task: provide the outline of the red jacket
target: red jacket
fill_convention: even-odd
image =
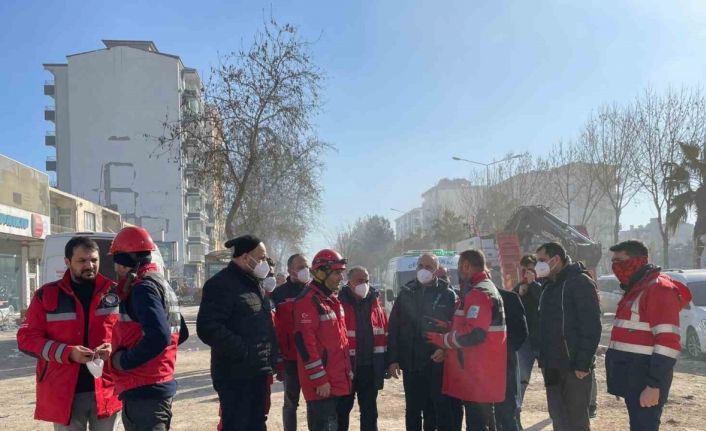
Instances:
[[[443,384],[442,393],[464,401],[483,403],[501,402],[505,400],[506,386],[507,349],[506,331],[503,304],[498,290],[487,277],[470,288],[465,295],[458,301],[450,332],[443,335],[444,348],[453,350],[447,353],[444,362]]]
[[[146,278],[159,287],[167,308],[169,322],[172,334],[169,346],[161,354],[138,367],[125,371],[115,370],[115,378],[116,392],[120,394],[125,391],[139,387],[167,382],[173,380],[180,331],[181,317],[179,310],[178,299],[170,286],[157,271],[157,265],[149,264],[141,267],[138,272],[138,276],[125,293],[125,298],[120,303],[120,318],[113,331],[113,353],[122,350],[128,350],[136,346],[143,336],[142,325],[127,313],[131,291]]]
[[[379,390],[383,388],[386,366],[388,319],[380,303],[377,292],[371,289],[364,301],[370,301],[370,315],[368,318],[371,323],[373,338],[373,368],[376,386]],[[353,370],[356,370],[357,339],[360,335],[356,333],[357,326],[356,305],[358,300],[355,297],[350,287],[345,286],[339,295],[339,299],[344,309],[349,349],[349,354]]]
[[[622,396],[640,393],[647,385],[661,389],[662,394],[665,398],[671,383],[673,367],[680,352],[680,310],[691,301],[691,294],[686,286],[671,279],[657,270],[652,270],[630,288],[618,304],[608,350],[606,354],[606,363],[608,390],[611,394]]]
[[[98,274],[96,278],[94,293],[89,309],[90,313],[88,317],[84,316],[84,309],[79,299],[74,295],[68,269],[62,279],[45,285],[38,289],[31,302],[23,323],[17,333],[18,348],[22,351],[37,358],[36,377],[36,396],[35,419],[68,425],[70,421],[74,391],[77,383],[80,365],[69,360],[69,356],[73,346],[84,344],[85,319],[89,318],[88,348],[94,349],[104,343],[110,342],[114,324],[118,318],[118,296],[113,282]],[[95,390],[97,414],[101,418],[109,417],[122,408],[114,390],[113,376],[109,361],[105,361],[102,377],[95,380]]]
[[[295,326],[296,331],[295,338],[299,356],[298,361],[298,372],[303,395],[308,402],[323,399],[316,394],[316,388],[327,383],[331,384],[331,396],[341,396],[350,395],[352,388],[352,374],[348,351],[348,341],[343,308],[338,299],[325,288],[320,286],[315,281],[308,285],[294,304]]]
[[[288,278],[286,283],[276,288],[272,293],[270,297],[275,306],[275,328],[277,336],[281,358],[286,361],[297,361],[297,351],[294,340],[295,327],[294,318],[294,303],[296,299],[301,293],[304,288],[303,284],[295,282]]]

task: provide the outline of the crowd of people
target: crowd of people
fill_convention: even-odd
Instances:
[[[220,403],[220,430],[266,430],[273,379],[284,383],[283,430],[296,430],[301,393],[304,397],[308,430],[347,430],[356,397],[360,412],[359,426],[362,431],[378,430],[377,397],[386,379],[403,379],[406,430],[462,430],[489,430],[520,431],[523,399],[536,361],[542,373],[550,417],[555,431],[588,431],[596,408],[595,356],[602,332],[599,298],[593,277],[580,262],[573,262],[561,245],[550,241],[520,260],[522,281],[511,291],[493,285],[481,250],[462,251],[458,263],[459,289],[453,287],[435,255],[422,253],[417,262],[416,279],[400,287],[388,317],[364,267],[348,265],[347,260],[334,250],[323,249],[310,259],[297,253],[287,259],[287,274],[276,274],[265,244],[255,236],[245,235],[226,242],[233,251],[231,263],[205,283],[196,323],[197,336],[211,348],[211,378]],[[189,336],[176,296],[149,257],[156,248],[147,231],[132,226],[119,232],[109,250],[119,279],[117,285],[99,274],[98,245],[86,237],[71,238],[65,249],[66,272],[63,279],[43,285],[34,296],[17,336],[19,349],[37,358],[37,400],[34,418],[54,423],[55,430],[114,430],[120,410],[125,430],[169,430],[172,414],[171,401],[177,390],[174,373],[178,345]],[[639,241],[627,241],[611,247],[614,272],[626,293],[617,310],[605,361],[609,393],[624,399],[632,431],[658,430],[679,349],[679,310],[691,301],[688,289],[648,263],[648,249]]]

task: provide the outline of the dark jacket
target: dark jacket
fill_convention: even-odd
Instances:
[[[542,292],[542,285],[536,281],[528,284],[528,288],[526,294],[520,296],[524,309],[529,335],[529,339],[532,350],[536,352],[539,351],[540,338],[539,319],[539,303]],[[519,294],[519,289],[523,283],[518,283],[513,290],[515,292]]]
[[[524,308],[518,294],[502,289],[498,289],[503,301],[505,317],[507,336],[508,357],[514,356],[513,354],[520,348],[527,338],[528,330]]]
[[[539,363],[541,368],[550,369],[576,370],[587,372],[594,366],[596,350],[600,341],[602,329],[599,302],[595,283],[581,263],[570,263],[558,275],[556,279],[545,282],[540,303],[540,348]]]
[[[231,262],[227,267],[220,271],[206,282],[203,289],[203,295],[196,323],[198,336],[203,342],[211,347],[211,374],[214,387],[217,391],[238,385],[238,380],[271,373],[276,360],[277,346],[276,337],[272,321],[270,301],[263,296],[258,280]]]
[[[434,284],[424,288],[416,279],[401,287],[390,314],[388,344],[388,364],[398,363],[403,371],[422,371],[431,363],[431,356],[437,348],[432,344],[427,342],[423,334],[428,331],[439,332],[443,333],[448,332],[448,328],[439,327],[438,323],[442,322],[450,326],[455,310],[456,295],[449,284],[442,280],[435,279]]]

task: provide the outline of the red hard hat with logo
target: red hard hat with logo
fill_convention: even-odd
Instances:
[[[329,270],[335,270],[346,269],[347,260],[334,250],[330,249],[323,249],[316,254],[313,259],[311,268],[314,270],[324,267]]]
[[[109,255],[114,255],[118,253],[133,253],[155,251],[157,248],[150,235],[144,228],[133,226],[122,229],[115,237],[110,248]]]

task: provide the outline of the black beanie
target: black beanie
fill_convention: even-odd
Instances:
[[[244,235],[225,242],[224,246],[227,248],[233,248],[233,257],[236,258],[255,249],[262,241],[257,237],[253,235]]]

